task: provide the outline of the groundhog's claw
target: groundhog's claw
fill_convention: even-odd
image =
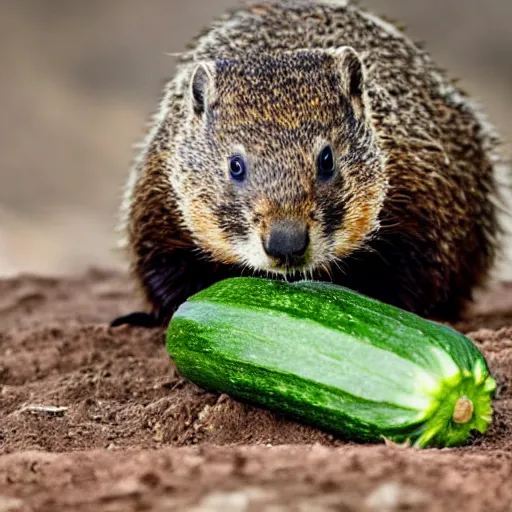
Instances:
[[[127,315],[121,316],[113,320],[110,324],[111,327],[117,327],[123,325],[128,325],[136,327],[151,328],[157,327],[161,326],[161,324],[155,315],[151,313],[141,312],[134,312]]]

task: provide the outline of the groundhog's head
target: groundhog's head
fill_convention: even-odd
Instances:
[[[218,262],[243,265],[253,269],[281,273],[324,269],[361,246],[378,225],[377,219],[385,196],[387,184],[384,173],[384,162],[377,146],[365,91],[365,75],[361,61],[355,51],[347,47],[332,51],[300,51],[271,55],[253,55],[240,59],[222,59],[197,63],[190,68],[184,89],[186,118],[176,138],[178,146],[172,181],[186,227],[192,234],[199,248]]]

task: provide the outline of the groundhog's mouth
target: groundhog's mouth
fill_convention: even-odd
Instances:
[[[288,279],[292,279],[296,277],[297,279],[304,278],[304,276],[312,273],[312,268],[307,258],[303,257],[295,260],[277,261],[273,261],[269,269],[271,272],[275,272],[284,275]]]
[[[286,279],[303,279],[307,276],[311,276],[314,269],[311,245],[302,254],[288,255],[271,256],[267,253],[266,255],[268,259],[264,267],[268,272],[284,275]]]

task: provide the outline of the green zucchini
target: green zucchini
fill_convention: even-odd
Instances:
[[[358,441],[375,441],[386,439],[396,442],[409,442],[417,447],[461,445],[467,441],[472,431],[485,432],[491,421],[493,392],[496,386],[483,356],[471,340],[451,328],[427,320],[333,284],[307,281],[292,283],[256,278],[231,278],[217,283],[193,296],[178,308],[167,330],[167,348],[182,375],[206,390],[225,393],[239,400],[255,404]]]

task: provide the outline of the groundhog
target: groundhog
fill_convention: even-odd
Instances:
[[[278,1],[252,3],[228,12],[201,33],[180,57],[175,76],[166,84],[165,92],[128,179],[121,211],[121,229],[135,279],[149,308],[114,320],[113,325],[128,324],[150,326],[167,325],[174,312],[189,296],[219,280],[240,275],[292,280],[303,279],[327,280],[423,316],[441,319],[456,319],[471,300],[474,289],[485,281],[499,248],[498,189],[496,177],[498,139],[479,111],[422,49],[394,25],[344,0]]]

